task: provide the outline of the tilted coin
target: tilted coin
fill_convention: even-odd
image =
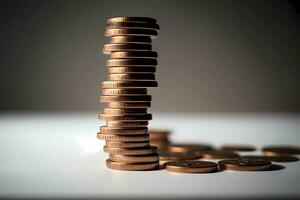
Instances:
[[[150,37],[148,36],[115,36],[110,38],[110,43],[151,43],[152,41]]]
[[[109,67],[108,70],[110,74],[114,74],[127,73],[155,73],[156,71],[156,67],[152,66],[124,66],[126,67],[122,66],[124,67]]]
[[[212,151],[207,151],[202,153],[203,157],[203,159],[224,159],[239,158],[239,155],[236,153],[228,151],[218,150],[210,150]]]
[[[107,121],[106,124],[107,126],[112,127],[146,127],[150,124],[149,123],[148,121],[132,121],[134,122],[126,121]]]
[[[102,113],[98,115],[98,117],[100,120],[117,121],[144,121],[153,119],[151,114],[138,114],[122,115],[111,115]]]
[[[151,101],[152,99],[151,95],[128,95],[130,96],[122,95],[123,96],[117,95],[112,95],[106,96],[102,95],[101,97],[100,95],[100,101],[103,102],[117,102],[115,101],[122,102],[144,102]]]
[[[155,66],[159,63],[157,63],[157,59],[145,58],[127,58],[129,59],[123,58],[125,59],[108,59],[107,62],[107,66],[109,67],[130,66]]]
[[[145,147],[150,146],[150,142],[149,141],[137,142],[121,142],[109,140],[108,139],[105,143],[106,146],[111,147],[125,148],[140,147]]]
[[[223,150],[232,151],[241,151],[243,152],[254,151],[256,150],[254,146],[246,145],[224,145],[219,149]]]
[[[271,162],[267,160],[263,159],[255,159],[239,158],[241,159],[223,160],[218,162],[219,166],[221,170],[225,170],[244,171],[256,171],[265,170],[271,167]]]
[[[148,58],[157,59],[158,55],[157,52],[151,51],[114,51],[116,52],[111,52],[111,58],[114,59],[131,58]]]
[[[169,130],[164,130],[160,129],[162,130],[156,129],[153,129],[149,130],[149,132],[151,140],[159,139],[163,139],[168,137],[170,135],[171,131]]]
[[[263,148],[262,150],[264,154],[269,156],[278,155],[293,155],[300,154],[300,148],[292,146],[288,146],[284,145],[280,146],[275,145],[273,146],[268,146]]]
[[[157,87],[158,85],[156,81],[103,81],[102,84],[102,88],[138,88],[153,87]]]
[[[133,163],[135,164],[127,163],[115,162],[108,159],[107,161],[106,159],[106,166],[111,169],[122,170],[134,171],[138,171],[151,170],[158,169],[159,165],[159,162],[143,163]]]
[[[109,134],[120,134],[125,135],[142,134],[147,134],[148,132],[148,128],[146,127],[134,127],[122,128],[116,127],[118,128],[113,127],[101,126],[100,129],[100,133]]]
[[[109,159],[113,161],[125,163],[141,163],[158,162],[159,160],[159,155],[156,153],[152,153],[154,154],[142,155],[127,155],[111,154],[109,155]]]
[[[104,146],[103,151],[110,154],[127,155],[145,155],[150,154],[157,153],[157,147],[152,146],[144,147],[140,147],[126,148],[110,147]]]
[[[105,44],[103,48],[103,53],[106,54],[110,54],[111,52],[120,51],[150,51],[152,50],[152,46],[151,44],[135,43],[126,43],[120,44],[114,43],[112,44]]]
[[[149,134],[135,135],[125,135],[109,134],[105,134],[98,132],[97,134],[97,138],[101,140],[109,140],[123,142],[130,142],[149,141]]]
[[[103,89],[102,92],[103,95],[146,95],[147,93],[147,88],[124,88],[122,89]]]
[[[285,155],[279,156],[281,155],[277,156],[266,156],[260,155],[262,156],[256,155],[244,155],[246,156],[241,156],[241,158],[252,159],[263,159],[268,160],[272,162],[295,162],[299,160],[299,158],[298,157]]]
[[[178,161],[174,162],[168,162],[164,163],[164,165],[165,169],[172,172],[183,173],[207,173],[212,172],[217,170],[218,166],[217,164],[213,162],[203,161]]]
[[[155,74],[153,73],[133,73],[129,74],[109,74],[108,76],[108,80],[114,80],[118,81],[127,80],[155,80]]]
[[[159,30],[159,25],[154,23],[149,23],[145,22],[147,23],[133,22],[110,22],[106,24],[106,29],[124,28],[137,28],[152,29]]]
[[[211,146],[207,144],[203,144],[199,143],[200,144],[194,143],[173,143],[173,144],[169,146],[169,150],[175,152],[183,152],[196,151],[200,153],[207,151],[213,150]],[[150,137],[151,139],[151,134]]]
[[[158,34],[158,31],[153,29],[149,29],[135,28],[125,28],[120,29],[115,28],[117,29],[107,29],[105,32],[105,36],[108,37],[117,36],[128,35],[145,36],[149,36],[154,39],[157,38]]]
[[[200,159],[201,157],[201,155],[195,152],[186,152],[182,153],[178,152],[172,152],[165,150],[160,149],[159,152],[160,160],[165,161],[171,161],[188,160],[193,160]]]
[[[147,108],[104,108],[104,109],[103,113],[108,114],[114,115],[131,114],[143,113],[147,113]]]
[[[108,105],[109,108],[144,108],[151,107],[151,102],[109,102]],[[144,121],[146,121],[145,119]]]
[[[107,20],[107,23],[124,22],[136,22],[147,23],[151,23],[156,24],[156,19],[148,17],[113,17],[115,18],[111,18]]]

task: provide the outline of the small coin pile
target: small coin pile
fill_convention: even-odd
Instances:
[[[159,26],[154,18],[140,17],[115,17],[107,20],[106,27],[105,36],[110,37],[110,43],[104,45],[103,54],[110,54],[110,59],[106,60],[109,73],[107,81],[102,82],[102,94],[99,101],[107,103],[107,105],[103,112],[99,115],[99,119],[106,121],[106,126],[102,126],[97,134],[97,137],[106,141],[103,151],[109,154],[109,159],[105,162],[108,168],[120,170],[150,170],[157,169],[159,165],[159,156],[157,153],[157,147],[150,145],[150,139],[148,131],[148,125],[153,116],[146,111],[151,105],[152,96],[148,94],[147,87],[158,87],[155,77],[158,53],[152,50],[152,40],[158,36]]]

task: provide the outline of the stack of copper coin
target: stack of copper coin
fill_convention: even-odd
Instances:
[[[157,37],[158,33],[159,27],[155,19],[144,17],[115,17],[107,20],[106,27],[105,36],[110,37],[110,43],[105,45],[103,49],[103,54],[110,54],[110,59],[106,60],[109,73],[108,80],[102,83],[102,94],[99,101],[107,103],[107,105],[103,112],[99,115],[99,119],[106,121],[106,126],[100,127],[100,132],[98,132],[97,137],[106,141],[104,151],[109,154],[109,159],[105,162],[108,168],[120,170],[150,170],[158,168],[159,164],[159,157],[156,146],[150,146],[150,139],[148,131],[148,125],[153,116],[146,111],[151,105],[151,95],[148,95],[147,87],[158,87],[155,77],[158,53],[152,50],[152,39]]]
[[[151,129],[150,131],[149,129],[150,139],[150,144],[159,148],[165,148],[170,145],[169,135],[171,134],[171,131],[167,130]]]

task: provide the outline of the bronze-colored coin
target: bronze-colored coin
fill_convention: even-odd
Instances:
[[[183,153],[177,152],[171,152],[166,150],[160,149],[159,152],[160,160],[165,161],[172,161],[189,160],[193,160],[200,159],[201,157],[201,155],[195,152],[187,152]]]
[[[125,88],[121,89],[103,89],[102,92],[103,95],[146,95],[147,93],[147,89],[145,88]]]
[[[122,148],[110,147],[104,146],[103,151],[110,154],[127,155],[145,155],[150,154],[157,153],[157,147],[152,146],[144,147],[125,148]]]
[[[152,41],[150,37],[148,36],[113,36],[115,37],[111,37],[110,42],[111,43],[151,43]]]
[[[271,162],[267,160],[263,159],[255,159],[239,158],[241,159],[223,160],[218,162],[219,166],[221,170],[225,170],[242,171],[259,171],[268,169],[271,165]]]
[[[163,130],[155,129],[151,129],[150,131],[149,129],[150,138],[151,140],[155,140],[164,139],[168,137],[170,135],[171,131],[169,130]]]
[[[110,67],[128,66],[156,66],[158,64],[157,59],[145,58],[130,58],[126,59],[108,59],[107,62],[107,66]]]
[[[129,163],[141,163],[158,162],[159,160],[159,155],[156,153],[152,153],[154,154],[142,155],[127,155],[111,154],[109,155],[109,159],[116,162]]]
[[[158,85],[159,84],[155,81],[103,81],[102,84],[102,88],[140,88],[153,87],[157,87]]]
[[[131,22],[110,22],[106,24],[106,29],[110,29],[123,28],[137,28],[150,29],[159,30],[159,26],[158,24],[150,23]]]
[[[120,44],[114,43],[112,44],[105,44],[103,48],[103,53],[106,54],[110,54],[111,52],[120,51],[150,51],[152,50],[152,46],[151,44],[135,43],[122,43]]]
[[[126,121],[107,121],[106,124],[107,126],[112,127],[146,127],[150,124],[149,123],[148,121],[132,121],[134,122]]]
[[[167,171],[175,172],[180,173],[206,173],[213,172],[217,170],[218,166],[217,164],[213,162],[203,161],[178,161],[174,162],[168,162],[164,163],[164,166]]]
[[[158,31],[156,30],[151,29],[133,28],[128,28],[124,29],[125,28],[121,29],[107,29],[105,32],[105,36],[108,37],[117,36],[128,35],[145,36],[149,36],[154,39],[157,38],[158,34]]]
[[[124,67],[109,67],[108,69],[110,74],[114,74],[127,73],[155,73],[156,71],[156,67],[148,66],[128,66]]]
[[[98,117],[100,120],[115,121],[145,121],[153,119],[151,114],[138,114],[122,115],[112,115],[101,113],[103,114],[99,114]]]
[[[212,151],[207,151],[202,153],[203,157],[203,159],[226,159],[239,158],[239,155],[236,153],[228,151],[216,150],[210,150]]]
[[[246,156],[248,155],[244,156],[241,156],[241,158],[252,159],[263,159],[268,160],[272,162],[295,162],[299,160],[299,158],[294,156],[284,156],[286,155],[278,156],[266,156],[250,155]]]
[[[115,101],[122,102],[147,102],[152,100],[152,99],[151,95],[128,95],[130,96],[124,95],[121,96],[119,95],[102,96],[104,95],[100,96],[100,101],[103,102],[117,102]]]
[[[229,151],[239,151],[243,152],[254,151],[257,149],[253,146],[247,145],[224,145],[219,149]]]
[[[105,134],[98,132],[97,134],[97,138],[101,140],[109,140],[121,142],[136,142],[143,141],[141,142],[148,141],[149,141],[149,134],[135,135],[125,135],[109,134]]]
[[[116,115],[131,114],[146,113],[147,113],[147,108],[104,108],[104,109],[103,113],[107,114]]]
[[[200,153],[212,150],[212,147],[210,145],[204,144],[188,143],[176,143],[169,146],[169,150],[173,152],[183,152],[196,151]],[[150,137],[151,139],[151,134]]]
[[[263,148],[262,150],[264,154],[268,156],[281,155],[295,155],[300,154],[300,148],[292,146],[283,146],[285,145],[279,146],[280,145],[276,146],[275,145],[273,146],[268,146]]]
[[[109,108],[144,108],[151,107],[151,102],[109,102],[108,105]],[[146,121],[145,119],[144,121]]]
[[[118,128],[113,127],[101,126],[100,129],[100,133],[106,134],[115,134],[130,135],[139,134],[137,135],[143,134],[147,134],[148,132],[148,128],[146,127],[138,127]]]
[[[122,142],[107,140],[105,143],[106,146],[111,147],[126,148],[141,147],[145,147],[150,146],[150,142],[149,141],[139,142]]]
[[[119,81],[126,80],[124,81],[129,80],[155,80],[155,74],[153,73],[132,73],[128,74],[109,74],[108,76],[108,80],[112,80]]]
[[[113,17],[115,18],[111,18],[107,20],[107,23],[126,22],[134,22],[149,23],[156,24],[156,19],[148,17]]]
[[[168,139],[164,140],[151,140],[150,138],[150,144],[153,146],[157,146],[160,150],[163,149],[168,149],[166,148],[170,145],[170,141]]]
[[[107,161],[106,159],[106,166],[111,169],[120,170],[137,171],[153,170],[158,169],[159,165],[159,162],[147,163],[137,163],[133,164],[117,162],[112,161],[108,159]]]
[[[157,52],[151,51],[121,51],[117,52],[118,51],[111,53],[111,57],[112,59],[116,59],[133,58],[148,58],[157,59],[158,55]]]

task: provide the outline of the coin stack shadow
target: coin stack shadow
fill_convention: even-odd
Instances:
[[[111,37],[109,44],[104,45],[103,54],[110,54],[110,59],[106,60],[109,73],[107,81],[102,82],[102,94],[99,101],[107,103],[107,105],[103,112],[99,115],[99,119],[106,121],[106,126],[102,126],[97,134],[97,138],[106,140],[104,151],[109,154],[109,159],[106,160],[106,167],[119,170],[150,170],[157,169],[159,165],[159,156],[157,153],[157,147],[150,145],[148,129],[149,120],[153,117],[147,111],[151,104],[152,99],[147,90],[148,87],[157,87],[155,76],[157,61],[157,52],[152,51],[152,39],[157,37],[159,28],[155,19],[143,17],[118,17],[107,19],[105,37]]]

